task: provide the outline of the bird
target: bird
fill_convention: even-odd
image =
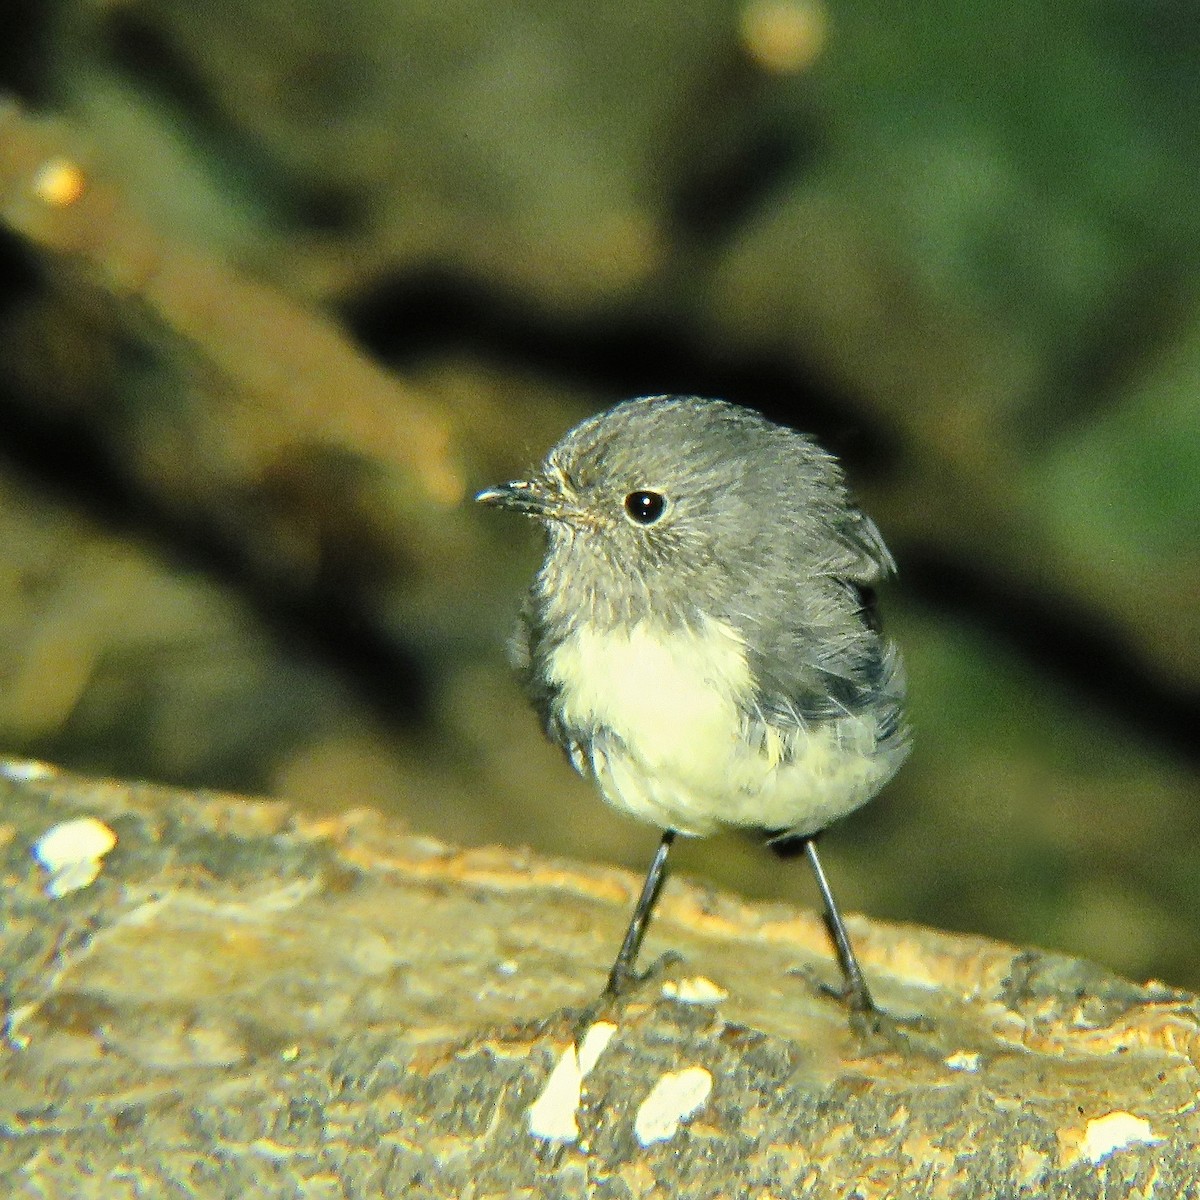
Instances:
[[[816,834],[873,798],[898,770],[911,746],[904,715],[905,677],[899,651],[880,631],[873,591],[896,567],[876,525],[851,501],[838,460],[809,436],[726,400],[660,394],[621,402],[573,427],[527,478],[479,491],[478,503],[526,515],[544,527],[546,551],[521,611],[509,654],[548,737],[614,808],[658,827],[662,835],[602,995],[615,999],[637,982],[636,961],[676,837],[702,837],[729,826],[758,831],[780,854],[804,853],[814,873],[851,1010],[877,1011],[816,849]]]

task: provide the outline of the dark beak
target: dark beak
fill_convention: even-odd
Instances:
[[[491,506],[542,518],[553,518],[561,515],[563,506],[561,497],[547,491],[541,483],[534,481],[514,481],[483,490],[475,496],[476,502]]]

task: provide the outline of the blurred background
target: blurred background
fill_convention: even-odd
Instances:
[[[1178,0],[964,6],[944,0],[705,0],[684,4],[310,0],[6,0],[0,27],[0,484],[0,749],[94,772],[288,797],[315,811],[375,805],[420,831],[468,844],[496,841],[645,868],[658,834],[611,813],[545,742],[504,661],[503,646],[541,546],[529,524],[472,508],[473,490],[521,474],[577,419],[629,395],[673,391],[725,396],[818,435],[836,453],[902,566],[881,607],[908,660],[915,753],[888,791],[825,837],[826,862],[845,907],[1082,954],[1129,974],[1200,988],[1200,414],[1200,25]],[[733,835],[677,847],[677,870],[744,894],[816,903],[808,873]]]

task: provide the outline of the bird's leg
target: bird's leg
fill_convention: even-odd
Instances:
[[[878,1012],[855,953],[846,927],[833,895],[819,858],[814,838],[808,836],[804,841],[804,850],[815,876],[823,900],[825,921],[834,944],[845,981],[845,998],[853,1013],[873,1014]]]
[[[631,978],[636,978],[634,968],[640,947],[658,894],[664,879],[667,856],[676,835],[674,830],[668,829],[664,833],[651,864],[621,947],[611,969],[603,994],[604,998],[614,998],[627,988]]]
[[[944,1057],[944,1048],[940,1039],[926,1036],[934,1032],[934,1024],[923,1015],[896,1017],[886,1012],[875,1004],[858,961],[843,919],[836,903],[819,859],[813,837],[794,839],[788,850],[793,853],[800,840],[815,876],[823,899],[825,923],[835,946],[845,983],[840,995],[850,1008],[852,1029],[870,1043],[878,1043],[892,1050],[900,1050],[905,1053],[920,1053],[939,1058]]]
[[[664,832],[651,864],[621,946],[600,996],[578,1014],[574,1021],[574,1042],[579,1046],[596,1020],[612,1018],[623,1006],[635,986],[645,982],[648,976],[636,974],[635,964],[656,899],[663,883],[668,853],[676,835],[674,830],[669,829]],[[677,959],[673,954],[660,961],[664,964]]]

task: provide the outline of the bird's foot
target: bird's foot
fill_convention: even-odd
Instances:
[[[823,997],[832,999],[849,1009],[853,1018],[856,1014],[868,1015],[879,1011],[865,985],[857,987],[845,982],[838,986],[826,982],[811,967],[795,967],[786,972],[790,975],[802,979],[814,992]]]
[[[872,1053],[894,1051],[906,1056],[919,1055],[942,1058],[944,1053],[933,1037],[936,1025],[927,1017],[920,1014],[900,1016],[873,1005],[868,1009],[852,1009],[849,1018],[850,1028],[864,1048]]]
[[[799,968],[789,972],[804,979],[818,994],[835,1000],[848,1009],[850,1029],[864,1046],[873,1050],[892,1050],[904,1053],[932,1053],[941,1058],[941,1051],[935,1048],[929,1036],[935,1029],[934,1023],[926,1016],[918,1014],[900,1016],[889,1012],[877,1005],[865,987],[857,988],[848,985],[834,986],[821,979],[808,968]]]
[[[642,972],[631,971],[611,976],[599,997],[582,1011],[572,1025],[577,1045],[590,1027],[600,1021],[610,1021],[616,1024],[629,1005],[645,998],[647,993],[661,983],[674,967],[683,961],[682,956],[673,952],[666,952],[646,970]]]

